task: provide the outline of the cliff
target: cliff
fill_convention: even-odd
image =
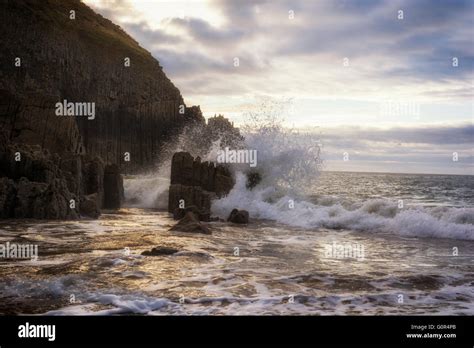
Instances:
[[[187,108],[179,91],[166,76],[158,62],[119,27],[96,13],[78,0],[0,0],[0,154],[0,218],[76,218],[80,216],[98,217],[101,208],[118,208],[123,197],[122,173],[136,171],[153,164],[159,159],[160,146],[183,126],[191,122],[204,123],[199,107]],[[69,115],[69,108],[58,112],[58,103],[77,105]]]
[[[202,122],[199,108],[186,108],[180,92],[166,76],[157,60],[119,27],[96,13],[84,4],[75,0],[16,0],[0,2],[0,34],[2,38],[0,45],[0,63],[2,67],[0,74],[0,105],[2,109],[1,126],[10,142],[34,145],[38,144],[54,153],[71,152],[100,156],[105,162],[119,165],[122,172],[132,171],[151,164],[156,161],[161,144],[176,130],[192,119]],[[64,100],[85,103],[95,103],[95,118],[59,116],[55,115],[55,104]],[[75,11],[75,18],[71,19],[71,10]]]

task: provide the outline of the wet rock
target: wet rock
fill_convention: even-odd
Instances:
[[[92,159],[85,159],[85,162],[83,166],[83,173],[82,173],[84,189],[84,194],[87,195],[97,193],[97,195],[100,207],[104,206],[103,205],[104,186],[104,168],[105,166],[103,162],[100,157],[96,157]]]
[[[3,176],[0,180],[0,218],[10,218],[14,216],[14,212],[16,192],[16,187],[14,181]]]
[[[158,246],[160,247],[155,247],[150,250],[144,251],[140,254],[142,255],[147,256],[160,256],[171,255],[177,253],[179,250],[172,248],[168,247],[164,247]]]
[[[248,211],[244,210],[233,209],[228,218],[227,221],[234,223],[241,224],[247,224],[249,221],[249,215]]]
[[[200,223],[199,219],[191,212],[186,212],[185,216],[174,226],[169,231],[190,232],[195,233],[212,234],[208,227]]]
[[[218,197],[221,197],[226,195],[232,189],[234,185],[234,181],[232,177],[229,175],[231,174],[227,175],[222,174],[223,171],[225,174],[225,171],[219,170],[220,166],[216,168],[215,183],[215,191]]]
[[[247,178],[246,187],[251,190],[261,182],[262,178],[260,173],[255,171],[249,171],[251,172],[247,173]]]
[[[98,218],[100,215],[100,204],[97,192],[86,196],[83,196],[80,203],[80,214],[87,217],[94,218]]]
[[[41,196],[46,190],[48,186],[46,183],[31,182],[26,178],[22,177],[18,184],[14,213],[14,218],[41,218],[44,214],[44,209],[41,204],[42,203]]]
[[[209,221],[210,219],[210,214],[206,212],[201,210],[196,206],[192,205],[185,208],[177,208],[173,213],[173,217],[175,220],[179,220],[183,218],[185,216],[186,212],[191,212],[196,216],[198,217],[200,221]]]
[[[182,217],[186,211],[186,207],[193,206],[197,206],[197,211],[193,211],[201,221],[210,221],[210,215],[211,201],[216,197],[221,197],[228,193],[232,188],[234,184],[234,180],[228,168],[220,165],[216,167],[214,163],[210,162],[202,162],[198,156],[195,160],[188,152],[178,152],[173,155],[171,170],[171,184],[169,190],[168,207],[168,211],[174,214],[175,219]]]
[[[114,164],[105,166],[104,175],[104,179],[103,183],[104,191],[104,200],[103,207],[107,209],[116,209],[120,208],[124,197],[123,178],[119,171],[119,167]]]
[[[178,152],[173,155],[172,159],[171,174],[171,185],[175,184],[179,184],[189,186],[193,186],[193,179],[194,161],[192,156],[187,152]]]
[[[169,192],[169,200],[168,204],[169,212],[177,216],[175,219],[183,218],[185,211],[193,211],[201,220],[206,221],[210,215],[211,199],[216,195],[212,193],[205,191],[199,186],[188,186],[177,184],[173,185],[170,185]]]

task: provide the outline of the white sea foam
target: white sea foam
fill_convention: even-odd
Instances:
[[[166,178],[158,174],[154,175],[137,176],[132,178],[128,178],[124,180],[125,200],[126,198],[125,205],[131,207],[165,209],[167,208],[168,198],[169,179]]]
[[[225,218],[232,209],[237,208],[248,210],[252,219],[267,219],[276,221],[287,225],[306,228],[317,228],[344,229],[368,232],[381,232],[398,234],[404,236],[445,238],[474,240],[474,208],[444,208],[442,212],[437,208],[407,207],[402,209],[398,208],[397,202],[384,199],[369,200],[354,204],[350,207],[345,207],[336,201],[331,205],[318,205],[305,200],[287,196],[280,197],[274,188],[260,185],[251,191],[246,188],[246,177],[241,173],[237,173],[236,184],[228,196],[213,202],[212,213]],[[294,207],[291,208],[290,200],[294,200]]]

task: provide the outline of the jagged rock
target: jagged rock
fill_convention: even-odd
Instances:
[[[141,255],[146,256],[160,256],[171,255],[177,253],[179,250],[172,248],[168,247],[164,247],[158,246],[160,247],[155,247],[148,251],[148,250],[142,252]]]
[[[47,190],[48,184],[44,183],[31,182],[26,178],[22,177],[19,182],[18,186],[15,205],[14,216],[16,218],[41,218],[44,214],[44,207],[42,207],[41,195]]]
[[[173,217],[175,220],[179,220],[183,218],[185,216],[186,212],[191,212],[195,214],[199,219],[201,221],[206,221],[206,222],[210,221],[210,213],[205,211],[200,210],[197,206],[192,205],[185,208],[176,208],[173,213]]]
[[[79,199],[82,193],[82,187],[81,158],[77,156],[65,157],[66,161],[62,162],[60,157],[56,154],[51,154],[46,150],[34,145],[6,144],[0,145],[1,152],[0,159],[3,168],[1,174],[14,181],[13,185],[16,193],[13,202],[13,207],[9,206],[0,217],[48,219],[74,219],[78,217]]]
[[[171,184],[179,184],[189,186],[193,186],[193,174],[194,166],[193,157],[187,152],[178,152],[173,155],[172,159],[171,172]]]
[[[21,178],[17,185],[17,193],[15,202],[14,215],[15,218],[55,219],[76,219],[78,216],[76,208],[71,208],[70,200],[76,198],[67,189],[66,180],[55,179],[49,184],[29,181],[27,178]]]
[[[17,0],[0,2],[0,53],[1,78],[0,84],[0,122],[0,129],[4,123],[10,142],[29,144],[38,144],[54,153],[68,152],[102,157],[105,162],[117,164],[130,171],[154,164],[158,150],[164,142],[186,124],[205,122],[199,107],[186,107],[184,115],[179,112],[185,104],[180,92],[169,79],[156,59],[118,26],[95,12],[84,3],[76,0],[44,1]],[[59,117],[55,115],[55,103],[65,100],[81,102],[96,102],[96,117],[90,120],[86,117]],[[21,57],[22,67],[16,67],[11,61],[17,56]],[[124,152],[129,152],[134,160],[127,162],[122,162]],[[71,21],[68,14],[71,9],[75,9],[77,20]],[[130,58],[130,67],[124,67],[124,57]]]
[[[200,223],[199,219],[191,212],[186,212],[185,216],[174,226],[169,230],[171,231],[188,232],[208,234],[212,234],[208,227]]]
[[[216,167],[213,162],[202,162],[198,156],[195,160],[188,152],[178,152],[173,155],[171,169],[171,184],[169,190],[168,211],[178,217],[182,217],[187,210],[179,210],[191,206],[196,206],[197,211],[194,211],[201,221],[210,221],[210,209],[212,199],[217,196],[221,197],[229,192],[235,183],[229,170],[225,167],[220,165]]]
[[[104,180],[103,184],[104,188],[104,203],[103,207],[107,209],[117,209],[121,207],[121,203],[124,197],[123,180],[122,176],[119,171],[119,167],[113,164],[105,166],[104,175]]]
[[[227,221],[234,223],[241,224],[247,224],[249,221],[249,215],[248,211],[244,210],[233,209],[228,218]]]
[[[0,218],[10,218],[14,216],[15,199],[16,195],[16,189],[14,181],[3,176],[0,180]]]
[[[71,199],[74,200],[74,205],[79,206],[79,202],[75,196],[68,191],[65,179],[54,179],[52,183],[47,188],[45,192],[41,196],[42,205],[44,206],[43,215],[40,215],[36,218],[45,219],[77,219],[78,217],[77,211],[79,207],[71,208]],[[34,211],[38,211],[40,209],[34,209]]]
[[[83,174],[84,194],[87,195],[97,193],[98,202],[100,207],[104,206],[103,205],[104,188],[104,168],[105,166],[103,162],[98,156],[90,160],[86,160],[83,166]]]
[[[189,211],[189,209],[195,212],[200,219],[204,221],[208,219],[210,212],[211,200],[214,194],[206,191],[203,191],[201,187],[195,186],[186,186],[178,184],[170,185],[169,192],[169,198],[168,207],[170,213],[185,215],[179,210]],[[181,208],[181,203],[184,203],[184,208]]]
[[[98,218],[100,215],[100,204],[99,200],[98,193],[94,193],[86,196],[83,196],[80,203],[80,211],[81,215],[86,216],[92,218]]]
[[[82,177],[82,156],[75,154],[64,154],[61,159],[61,168],[66,179],[67,185],[69,191],[77,195],[81,195]]]
[[[221,197],[227,194],[234,186],[234,180],[230,174],[224,167],[219,166],[216,168],[216,172],[214,182],[214,191],[218,195],[216,196]]]

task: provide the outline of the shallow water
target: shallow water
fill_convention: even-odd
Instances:
[[[3,221],[0,226],[0,243],[9,242],[39,244],[39,261],[0,259],[0,314],[148,314],[153,315],[248,314],[357,315],[380,314],[451,314],[474,315],[474,241],[450,239],[405,237],[388,233],[368,233],[338,229],[289,227],[272,221],[256,221],[245,227],[216,222],[210,224],[212,236],[167,231],[174,223],[167,213],[141,208],[127,208],[115,213],[104,214],[97,221],[55,222],[33,221]],[[328,254],[329,246],[363,246],[363,259]],[[140,256],[141,252],[158,245],[178,248],[179,253],[168,256]],[[453,247],[459,248],[459,256],[453,256]]]

